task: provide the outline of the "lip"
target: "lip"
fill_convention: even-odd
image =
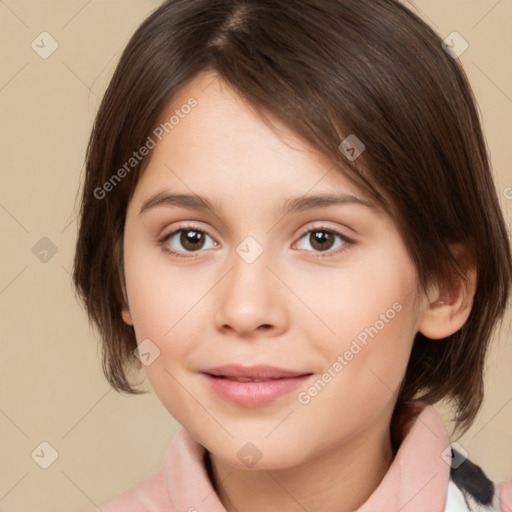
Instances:
[[[303,385],[313,374],[304,372],[288,370],[274,367],[261,365],[248,367],[239,365],[227,365],[208,369],[201,372],[212,390],[221,397],[235,404],[247,407],[259,407],[269,403]],[[240,381],[234,379],[256,379],[260,381]],[[268,379],[263,381],[260,379]]]
[[[261,365],[247,366],[236,364],[231,364],[202,370],[202,373],[218,376],[240,378],[263,379],[276,379],[297,377],[302,375],[311,374],[311,372],[289,370],[267,365]]]

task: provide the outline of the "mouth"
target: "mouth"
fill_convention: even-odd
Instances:
[[[210,376],[214,378],[227,380],[241,382],[265,382],[284,379],[285,378],[291,378],[289,377],[284,377],[269,379],[271,378],[263,379],[252,378],[244,377],[246,378],[240,377],[232,377],[209,374]]]
[[[202,372],[210,375],[215,378],[236,379],[245,382],[252,381],[257,382],[281,379],[299,377],[305,375],[311,375],[311,372],[296,371],[267,365],[246,366],[235,364],[231,364],[207,369]]]
[[[290,370],[263,365],[248,367],[237,365],[228,365],[220,367],[211,368],[201,372],[206,379],[211,389],[220,397],[230,402],[247,407],[258,407],[269,403],[284,395],[288,394],[309,380],[313,373]]]

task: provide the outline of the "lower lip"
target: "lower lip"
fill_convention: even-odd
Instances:
[[[224,398],[239,405],[250,407],[258,407],[270,403],[279,397],[291,392],[298,388],[311,378],[312,374],[289,378],[285,378],[260,382],[242,382],[220,378],[213,377],[207,374],[203,374],[206,378],[213,391]]]

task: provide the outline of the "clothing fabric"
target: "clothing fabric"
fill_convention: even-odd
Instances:
[[[487,478],[481,468],[467,459],[453,447],[450,449],[448,437],[439,414],[433,406],[419,403],[404,408],[392,432],[398,445],[393,462],[379,485],[357,512],[512,512],[512,482],[496,483]],[[131,487],[119,496],[100,507],[94,512],[226,512],[210,480],[207,469],[205,448],[193,439],[182,426],[172,440],[164,456],[162,466],[142,482]]]

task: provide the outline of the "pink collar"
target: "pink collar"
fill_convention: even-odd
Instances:
[[[400,418],[397,436],[402,440],[395,457],[388,471],[379,485],[357,512],[374,512],[379,509],[388,512],[444,512],[451,466],[440,456],[449,443],[441,418],[432,405],[418,404],[413,408],[406,409]],[[204,447],[195,441],[186,430],[182,427],[174,437],[165,455],[164,465],[169,493],[169,498],[176,510],[181,511],[195,510],[203,512],[226,512],[210,482],[204,462]]]

